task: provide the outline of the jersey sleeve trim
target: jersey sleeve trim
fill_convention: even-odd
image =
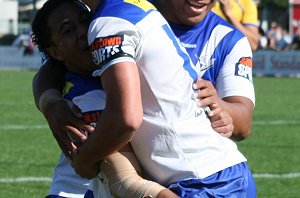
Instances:
[[[119,58],[115,58],[106,64],[102,66],[98,69],[93,72],[92,75],[92,76],[96,77],[97,76],[101,76],[104,72],[106,70],[110,67],[118,63],[125,62],[131,62],[136,63],[132,57],[130,56],[120,56]]]

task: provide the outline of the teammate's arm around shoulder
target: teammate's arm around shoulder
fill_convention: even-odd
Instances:
[[[42,112],[48,123],[53,135],[65,156],[70,157],[70,151],[76,149],[75,145],[73,144],[67,134],[70,133],[74,136],[83,141],[87,138],[76,128],[79,126],[83,127],[88,131],[93,131],[92,127],[87,125],[80,119],[75,116],[71,110],[69,106],[63,98],[62,94],[62,90],[65,83],[64,78],[65,71],[64,66],[60,63],[55,61],[47,60],[41,67],[37,73],[34,77],[32,83],[33,92],[35,103],[38,109]]]

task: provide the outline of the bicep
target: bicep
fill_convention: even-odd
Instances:
[[[102,84],[105,91],[107,95],[107,99],[106,106],[113,108],[120,108],[120,110],[129,110],[130,108],[135,106],[138,107],[141,102],[141,100],[139,74],[137,66],[134,62],[122,62],[115,64],[106,70],[101,77]]]

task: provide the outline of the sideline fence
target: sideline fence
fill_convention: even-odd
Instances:
[[[253,67],[253,76],[281,76],[296,77],[300,77],[300,51],[276,51],[260,50],[253,53],[254,66]],[[33,55],[23,56],[24,48],[22,48],[7,46],[9,47],[0,47],[0,69],[16,69],[25,70],[29,69],[36,70],[40,68],[41,62],[41,58],[37,49],[35,49]]]

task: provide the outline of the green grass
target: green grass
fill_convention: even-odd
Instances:
[[[59,150],[51,133],[47,126],[44,118],[37,110],[34,105],[31,86],[31,82],[34,72],[30,71],[0,71],[0,109],[1,113],[0,126],[0,148],[1,152],[0,165],[0,179],[7,178],[34,177],[51,177],[53,169],[58,158]],[[0,182],[0,198],[6,198],[10,197],[19,198],[42,198],[47,194],[49,187],[49,182],[42,182],[22,182],[16,183]],[[18,126],[21,128],[16,128]]]
[[[16,183],[2,182],[1,179],[6,178],[35,177],[45,177],[50,178],[54,167],[58,158],[59,149],[43,117],[36,109],[34,105],[31,87],[31,80],[34,74],[34,71],[0,71],[0,109],[1,113],[0,126],[0,147],[1,151],[0,166],[0,198],[5,198],[9,197],[18,198],[42,198],[47,194],[50,182],[22,182]],[[256,91],[256,106],[254,112],[252,131],[251,137],[242,142],[238,143],[239,148],[246,156],[251,169],[255,174],[270,173],[276,174],[293,173],[291,172],[300,173],[300,157],[299,153],[300,149],[300,99],[299,95],[300,79],[278,78],[254,78],[254,82]],[[258,198],[294,198],[299,197],[300,191],[300,177],[296,178],[256,178],[258,194]]]
[[[299,153],[300,147],[300,99],[299,95],[300,79],[280,78],[254,78],[254,82],[256,93],[256,106],[254,112],[251,136],[243,142],[238,143],[239,148],[246,156],[252,172],[257,174],[266,173],[278,174],[291,173],[300,173],[300,157]],[[299,197],[300,191],[300,178],[287,179],[277,178],[256,178],[258,193],[258,197],[267,198],[282,198],[280,197],[290,198]]]

